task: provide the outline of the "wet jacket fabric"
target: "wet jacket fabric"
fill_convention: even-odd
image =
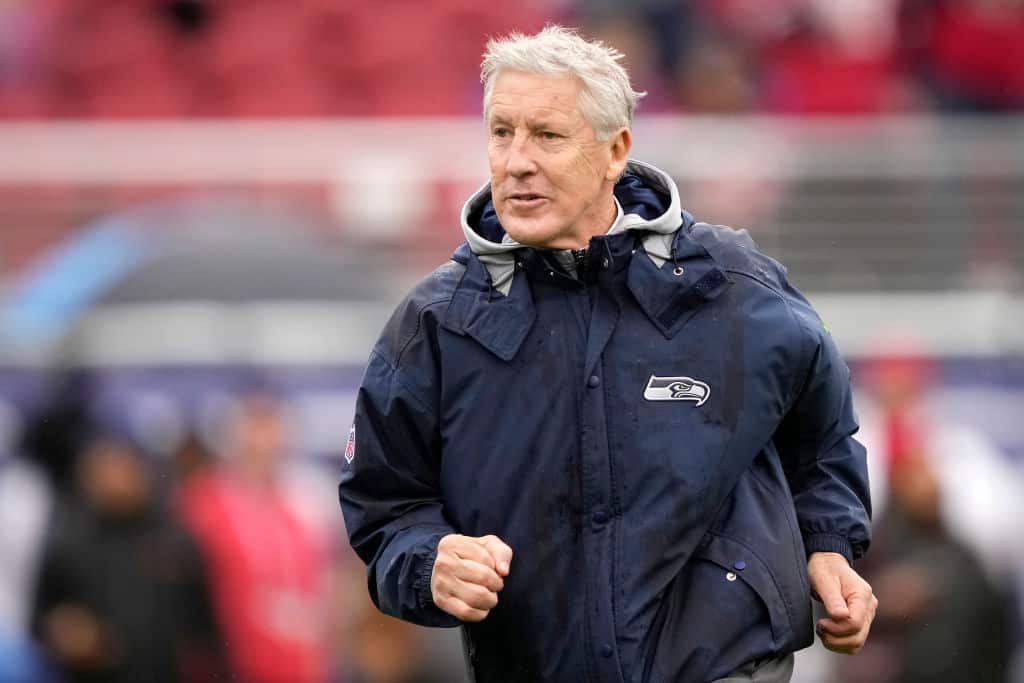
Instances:
[[[833,551],[856,559],[869,545],[869,501],[864,451],[856,440],[848,371],[821,321],[778,263],[761,254],[745,232],[695,222],[682,208],[672,179],[651,166],[632,161],[614,190],[625,214],[620,231],[594,239],[570,269],[557,252],[514,244],[500,227],[486,187],[471,198],[462,214],[467,241],[400,304],[373,351],[362,383],[339,490],[350,542],[368,566],[369,591],[381,611],[430,626],[463,626],[468,661],[478,683],[561,681],[706,683],[757,660],[806,647],[813,639],[806,556],[813,551]],[[513,548],[514,558],[496,607],[482,623],[464,624],[432,604],[430,578],[439,538],[453,532],[474,536],[496,534]]]

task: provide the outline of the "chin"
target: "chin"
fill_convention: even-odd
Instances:
[[[499,216],[502,226],[508,235],[517,242],[524,245],[546,247],[553,246],[552,243],[563,237],[563,231],[557,226],[542,218],[532,218],[510,217],[506,220]]]

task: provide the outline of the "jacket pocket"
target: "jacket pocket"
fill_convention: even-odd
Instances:
[[[718,534],[709,533],[679,576],[667,589],[654,626],[653,652],[648,652],[648,665],[642,679],[648,683],[702,683],[719,678],[754,660],[773,656],[783,650],[791,632],[790,619],[774,579],[764,562],[741,543]]]
[[[710,533],[705,543],[695,554],[695,558],[708,561],[717,566],[721,578],[726,584],[725,591],[738,590],[737,588],[729,588],[728,584],[742,583],[756,594],[764,605],[769,617],[769,623],[773,646],[778,647],[787,641],[792,632],[792,624],[780,589],[773,574],[765,562],[756,554],[739,541],[716,533]]]

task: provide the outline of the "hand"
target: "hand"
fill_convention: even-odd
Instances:
[[[844,557],[838,553],[818,552],[811,554],[808,560],[808,571],[811,587],[815,595],[824,605],[828,617],[818,621],[816,630],[826,648],[843,654],[856,654],[864,645],[877,609],[878,603],[869,584],[855,572]]]
[[[85,607],[69,604],[63,604],[55,607],[47,613],[43,621],[45,641],[57,659],[74,669],[81,670],[98,670],[113,664],[114,658],[109,630],[95,614]]]
[[[496,536],[472,537],[455,534],[450,534],[440,539],[431,577],[432,600],[440,609],[464,621],[478,622],[485,619],[498,602],[498,592],[504,588],[503,577],[507,576],[513,553],[510,547]]]

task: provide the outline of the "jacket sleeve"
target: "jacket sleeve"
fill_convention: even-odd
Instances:
[[[406,376],[378,350],[372,354],[357,398],[356,412],[339,487],[339,497],[352,547],[368,566],[368,590],[374,603],[382,612],[418,624],[432,626],[458,626],[462,622],[439,609],[432,601],[430,579],[440,537],[455,531],[445,519],[439,481],[440,445],[437,409],[426,388],[431,378],[418,376],[431,370],[417,366],[417,382]]]
[[[851,561],[862,556],[870,543],[870,518],[871,510],[865,448],[853,437],[859,428],[853,409],[850,374],[831,337],[809,305],[800,297],[797,302],[796,315],[801,329],[803,370],[798,370],[790,408],[775,436],[775,440],[792,493],[798,520],[807,553],[822,551],[838,552]]]

